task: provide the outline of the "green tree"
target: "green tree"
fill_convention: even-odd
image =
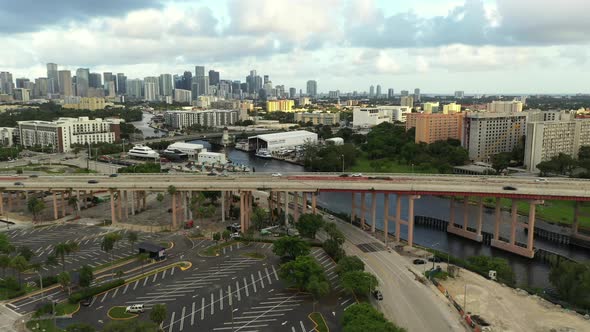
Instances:
[[[141,272],[143,273],[143,271],[145,263],[149,261],[150,259],[150,257],[148,253],[142,253],[137,256],[138,261],[141,263],[141,268],[142,268]]]
[[[337,262],[346,255],[345,254],[345,253],[341,246],[343,245],[336,240],[331,238],[330,238],[326,240],[325,240],[322,245],[324,250],[333,260]]]
[[[351,293],[362,294],[367,294],[378,286],[378,281],[376,277],[372,274],[367,272],[361,271],[351,271],[344,273],[341,277],[342,287],[347,291]]]
[[[221,233],[217,232],[216,232],[214,233],[213,234],[213,240],[217,242],[221,239]]]
[[[139,238],[137,233],[132,231],[130,232],[128,232],[126,238],[129,243],[130,243],[132,252],[134,251],[134,245],[138,240]]]
[[[54,245],[54,250],[55,256],[60,258],[62,263],[62,272],[65,272],[66,268],[65,261],[65,257],[70,254],[78,250],[79,246],[77,242],[61,242]]]
[[[63,288],[68,290],[68,296],[71,292],[71,290],[70,286],[71,282],[71,278],[70,274],[66,272],[61,272],[57,277],[59,283]]]
[[[45,264],[47,266],[55,267],[55,266],[59,265],[58,259],[56,255],[55,254],[53,255],[48,255],[46,259]]]
[[[352,305],[345,310],[341,319],[342,327],[342,332],[363,332],[368,331],[391,332],[406,332],[405,328],[398,327],[392,323],[386,320],[383,314],[377,310],[370,304],[365,302],[366,303],[357,303]]]
[[[76,216],[78,216],[78,211],[77,206],[78,208],[78,202],[79,202],[77,197],[70,194],[69,199],[68,197],[67,203],[72,209]]]
[[[10,256],[6,255],[7,254],[4,254],[0,255],[0,267],[2,270],[2,277],[5,278],[5,270],[10,267],[11,260]]]
[[[27,271],[25,270],[29,269],[29,265],[27,261],[23,256],[18,255],[13,257],[12,258],[10,262],[10,267],[16,271],[18,272],[18,282],[20,286],[21,284],[21,278],[22,272]]]
[[[104,252],[108,254],[111,253],[111,259],[113,259],[112,254],[112,252],[114,248],[116,243],[121,239],[121,235],[118,233],[113,232],[105,235],[101,243],[101,250],[106,251]]]
[[[318,283],[326,282],[326,278],[322,266],[317,263],[314,258],[307,256],[299,256],[294,260],[290,261],[281,265],[279,272],[279,277],[285,281],[290,287],[294,287],[301,291],[309,291],[313,288],[320,295],[321,291],[315,288],[324,288],[325,285],[318,285]]]
[[[267,227],[269,224],[270,219],[270,215],[265,209],[258,207],[254,207],[251,220],[253,225],[256,230],[260,230],[263,228]]]
[[[321,229],[324,223],[322,215],[316,214],[304,214],[300,216],[298,221],[295,226],[301,235],[309,238],[314,239],[318,230]]]
[[[505,170],[510,164],[511,157],[511,153],[507,152],[501,152],[503,153],[499,153],[492,156],[492,168],[499,174]]]
[[[164,195],[162,193],[158,193],[156,197],[157,201],[161,203],[164,199]]]
[[[89,287],[94,279],[93,268],[87,265],[85,265],[80,269],[79,274],[79,283],[80,287]]]
[[[468,258],[468,262],[472,265],[472,269],[483,275],[488,275],[490,270],[495,270],[497,273],[497,277],[500,281],[509,285],[514,285],[515,279],[514,273],[507,260],[502,258],[497,257],[481,256],[473,256]]]
[[[152,309],[149,316],[151,321],[160,326],[167,316],[167,308],[165,304],[155,304],[152,308]]]
[[[308,255],[310,251],[308,243],[298,237],[286,236],[281,238],[280,238],[274,242],[272,250],[274,254],[281,257],[286,260],[296,259],[299,256]]]
[[[357,271],[364,271],[364,262],[357,256],[346,256],[341,258],[338,262],[338,266],[337,266],[336,270],[339,275],[342,275],[348,272]]]
[[[36,197],[32,196],[28,199],[27,204],[27,210],[31,213],[33,214],[33,222],[37,221],[38,214],[45,208],[45,203],[41,200]]]
[[[231,232],[227,229],[222,232],[222,236],[223,240],[227,241],[228,240],[229,240],[231,236]]]
[[[324,223],[324,230],[330,239],[334,240],[336,242],[341,245],[345,242],[345,237],[343,233],[339,230],[336,224],[331,222],[326,222],[328,223]]]
[[[2,233],[0,235],[0,253],[10,254],[11,253],[15,250],[15,247],[11,244],[7,235]]]
[[[549,276],[549,279],[551,283],[556,289],[559,295],[563,300],[587,310],[590,309],[590,263],[586,262],[582,264],[581,263],[562,261],[551,268]]]
[[[35,255],[34,253],[29,247],[25,246],[22,246],[18,248],[17,253],[22,256],[28,261],[30,261],[33,256]]]

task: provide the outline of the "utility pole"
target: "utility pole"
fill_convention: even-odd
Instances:
[[[342,172],[343,174],[345,170],[344,163],[344,156],[343,154],[341,155],[342,161]]]

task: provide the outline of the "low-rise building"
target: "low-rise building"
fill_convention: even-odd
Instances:
[[[220,127],[232,125],[238,121],[239,111],[235,110],[215,110],[212,109],[208,110],[184,111],[179,110],[173,111],[168,111],[164,113],[164,120],[166,125],[176,129],[183,129],[197,124],[204,127]]]
[[[225,154],[223,153],[209,152],[206,151],[198,153],[198,162],[200,163],[209,165],[214,164],[222,164],[222,165],[227,163],[227,160]]]
[[[523,103],[520,101],[513,100],[515,101],[491,101],[493,102],[487,104],[487,108],[488,112],[502,113],[509,112],[522,112],[523,108]]]
[[[8,147],[12,147],[15,143],[15,140],[16,128],[8,127],[0,127],[0,146]]]
[[[292,100],[285,99],[281,100],[270,100],[266,102],[266,111],[269,112],[273,112],[277,111],[288,112],[292,111],[294,106],[294,101]]]
[[[458,104],[454,102],[444,105],[443,106],[442,113],[445,114],[449,114],[461,112],[461,104]]]
[[[404,106],[379,106],[375,107],[353,107],[353,125],[356,127],[372,127],[384,122],[388,122],[390,123],[395,121],[402,122],[406,122],[407,119],[407,115],[411,113],[410,107]]]
[[[78,144],[85,145],[99,143],[114,143],[120,140],[120,119],[90,119],[87,117],[79,117],[77,118],[60,118],[54,121],[18,121],[18,130],[20,143],[23,147],[44,146],[52,147],[56,152],[67,152],[71,151],[73,145]]]
[[[249,148],[250,151],[257,151],[261,149],[265,149],[271,153],[283,149],[291,149],[303,146],[306,144],[316,144],[318,141],[318,134],[303,130],[298,131],[282,132],[278,133],[257,135],[248,138]]]
[[[414,98],[415,97],[406,95],[407,96],[401,96],[400,99],[400,105],[402,106],[406,106],[410,108],[413,108],[414,104]]]
[[[424,113],[428,113],[429,114],[434,113],[438,113],[439,111],[439,102],[427,102],[423,104],[423,109]]]
[[[192,92],[189,90],[178,89],[174,89],[174,101],[180,103],[186,103],[190,104],[192,100]]]
[[[97,110],[104,109],[107,104],[104,98],[99,98],[93,97],[91,98],[79,98],[79,101],[76,103],[64,103],[63,108],[72,109],[78,109]]]
[[[577,119],[566,121],[541,121],[529,122],[527,126],[525,148],[525,158],[524,163],[527,169],[532,172],[538,171],[537,166],[541,162],[549,160],[553,157],[561,153],[567,154],[573,158],[577,158],[581,146],[590,146],[590,119]]]
[[[167,149],[170,150],[178,150],[182,152],[187,154],[189,158],[194,159],[200,153],[206,151],[206,150],[202,144],[191,143],[181,142],[174,142],[174,143],[168,146]]]
[[[340,122],[340,113],[336,112],[337,113],[317,112],[298,112],[294,114],[294,118],[295,122],[301,122],[306,123],[310,122],[314,125],[319,125],[319,124],[323,125],[332,126]]]

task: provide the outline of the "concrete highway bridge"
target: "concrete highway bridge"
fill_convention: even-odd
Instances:
[[[55,219],[66,215],[68,198],[74,195],[79,198],[88,197],[99,191],[110,193],[111,219],[113,224],[126,220],[127,216],[146,207],[147,192],[166,192],[172,196],[172,228],[179,228],[180,221],[192,218],[189,207],[191,196],[199,191],[218,191],[222,193],[222,220],[228,214],[233,197],[239,196],[240,218],[243,232],[249,228],[252,209],[254,191],[263,191],[269,193],[269,206],[271,210],[283,211],[287,221],[290,208],[296,221],[299,213],[316,212],[316,197],[319,192],[348,192],[352,195],[351,222],[359,214],[362,228],[375,233],[376,205],[377,193],[384,193],[384,234],[388,234],[390,222],[394,225],[396,240],[400,241],[400,228],[402,224],[408,227],[408,245],[413,245],[414,217],[414,202],[423,195],[450,196],[450,219],[447,231],[476,241],[482,242],[483,198],[488,197],[496,198],[494,236],[490,245],[527,257],[534,257],[534,246],[535,208],[545,200],[564,200],[575,201],[574,232],[577,236],[585,237],[577,232],[580,213],[579,202],[590,201],[590,180],[555,178],[540,182],[539,178],[447,175],[369,174],[359,177],[341,176],[337,173],[294,173],[277,176],[261,173],[253,173],[241,175],[217,176],[176,174],[120,174],[117,178],[103,175],[41,176],[34,178],[19,176],[0,176],[0,189],[2,196],[0,203],[0,215],[11,208],[17,200],[24,201],[32,192],[50,192]],[[510,234],[504,237],[500,235],[501,213],[501,198],[512,199]],[[479,209],[475,228],[469,228],[467,206],[469,197],[477,197]],[[527,201],[530,206],[528,222],[519,222],[517,216],[517,201]],[[454,214],[454,207],[458,197],[463,197],[464,211],[461,222]],[[528,228],[527,244],[516,243],[516,228]],[[401,196],[407,196],[408,220],[401,219]],[[389,211],[389,199],[392,194],[397,201],[396,211]],[[360,207],[355,205],[356,194],[361,196]],[[364,204],[368,194],[371,204]],[[367,211],[370,217],[365,220]]]

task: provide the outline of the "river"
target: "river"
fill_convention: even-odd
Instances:
[[[129,123],[132,124],[143,133],[144,138],[153,137],[162,137],[167,136],[167,132],[161,131],[155,132],[153,128],[149,127],[149,123],[153,115],[151,113],[147,112],[143,112],[141,121],[137,121],[131,122]]]
[[[443,231],[416,225],[414,232],[414,241],[418,244],[449,253],[453,256],[463,258],[479,255],[507,258],[516,275],[517,285],[521,286],[526,285],[532,287],[545,287],[550,286],[548,278],[550,267],[547,263],[537,260],[529,259],[457,236]],[[229,157],[234,163],[252,167],[258,172],[305,172],[302,166],[276,160],[269,160],[257,158],[252,154],[231,148],[228,152]],[[450,204],[448,199],[434,196],[423,196],[415,202],[415,215],[427,216],[445,220],[449,220],[449,210]],[[567,245],[561,245],[542,239],[535,239],[535,247],[560,253],[579,261],[590,260],[590,251]],[[320,193],[318,200],[319,204],[333,211],[350,214],[351,200],[351,193],[333,193]],[[382,230],[383,222],[383,195],[377,194],[377,204],[376,227]],[[494,217],[492,209],[485,209],[483,231],[493,232]],[[507,237],[509,233],[509,226],[510,214],[503,211],[502,235]],[[474,225],[477,215],[477,206],[469,205],[469,224]],[[461,204],[456,204],[456,223],[462,223],[463,213]],[[401,218],[407,218],[407,200],[402,198]],[[390,195],[390,213],[394,214],[396,203],[395,195]],[[198,140],[193,143],[202,144],[209,149],[215,151],[208,142]],[[524,242],[526,235],[520,229],[517,234],[518,240]],[[402,225],[401,237],[405,239],[407,234],[407,227]],[[370,195],[366,195],[367,207],[370,207]],[[360,206],[360,195],[357,195],[357,206]],[[395,228],[392,222],[389,227],[390,231]],[[368,214],[366,220],[371,220]],[[527,217],[519,217],[525,220]],[[541,223],[541,219],[536,222]]]

